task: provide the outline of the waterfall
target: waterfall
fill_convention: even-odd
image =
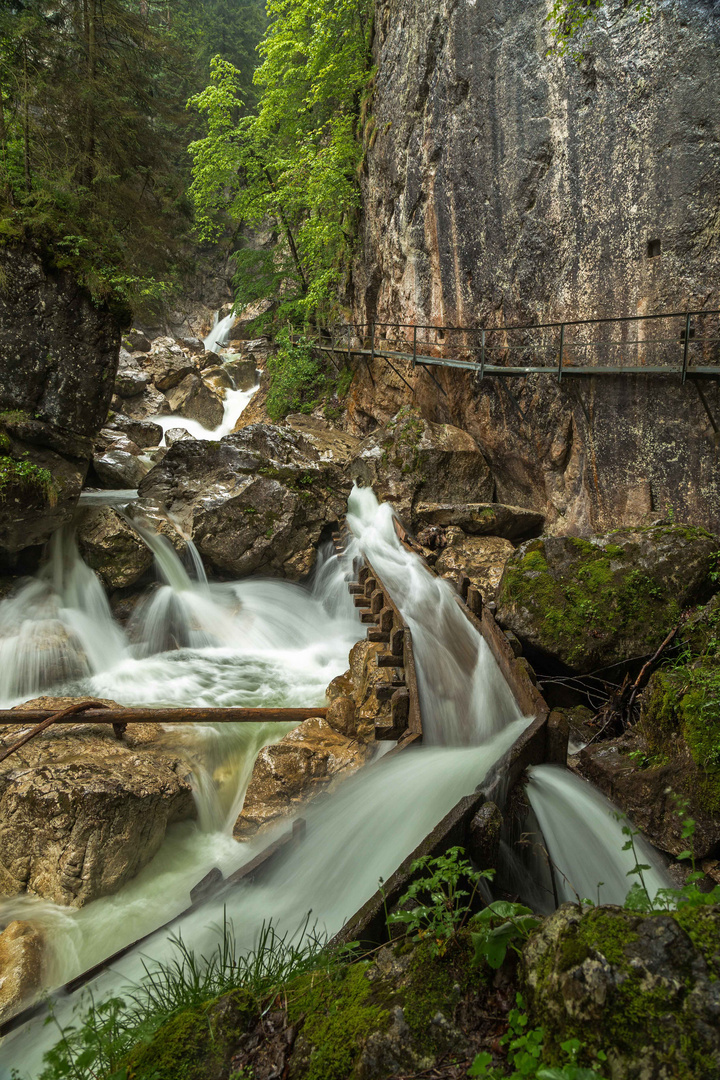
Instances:
[[[632,851],[622,851],[627,838],[622,831],[625,820],[618,820],[616,808],[590,784],[561,766],[543,765],[529,768],[528,796],[540,826],[553,867],[559,903],[586,898],[596,903],[622,904],[637,876],[628,876],[636,861]],[[648,890],[653,899],[658,890],[674,886],[659,855],[640,835],[635,840],[638,861],[651,867],[643,873]]]
[[[209,352],[214,352],[218,347],[222,347],[227,344],[231,330],[236,318],[235,314],[232,311],[220,321],[219,316],[219,312],[215,312],[213,326],[204,343],[205,349]]]
[[[113,619],[108,602],[98,577],[81,561],[71,530],[63,529],[55,534],[50,543],[47,563],[35,578],[23,584],[14,595],[0,602],[0,707],[6,708],[74,680],[90,677],[112,665],[127,651],[127,639]]]

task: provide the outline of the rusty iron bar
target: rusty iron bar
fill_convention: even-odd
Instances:
[[[26,726],[30,723],[45,723],[52,719],[54,723],[69,724],[109,724],[113,725],[138,723],[155,724],[240,723],[263,722],[300,722],[307,719],[326,716],[327,707],[297,708],[150,708],[137,707],[116,709],[101,706],[95,701],[70,709],[87,710],[82,717],[74,717],[69,709],[55,715],[46,709],[18,710],[0,710],[0,725]]]
[[[88,722],[83,718],[78,720],[78,714],[90,710],[101,711],[105,708],[101,703],[94,701],[77,703],[58,712],[27,710],[23,714],[22,710],[13,711],[16,718],[19,713],[24,717],[22,721],[16,721],[23,726],[35,719],[40,719],[35,713],[42,712],[45,716],[34,728],[23,736],[15,743],[0,753],[0,763],[4,761],[12,754],[51,726],[57,723],[76,723]]]

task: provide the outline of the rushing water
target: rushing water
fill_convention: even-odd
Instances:
[[[659,890],[673,885],[657,852],[639,836],[635,838],[637,859],[631,850],[623,851],[627,837],[622,831],[625,821],[618,818],[616,808],[595,788],[566,769],[556,765],[542,765],[529,769],[528,797],[539,823],[554,870],[556,892],[559,903],[587,898],[596,903],[622,905],[631,887],[639,879],[630,873],[637,862],[650,866],[644,873],[645,885],[653,898]]]
[[[367,555],[412,629],[424,723],[424,746],[387,759],[350,777],[331,798],[306,808],[307,840],[290,851],[259,886],[243,886],[221,894],[171,927],[198,955],[212,952],[225,913],[233,922],[239,946],[249,947],[268,917],[281,930],[296,930],[310,911],[321,929],[334,934],[465,793],[471,793],[527,726],[485,642],[461,612],[450,585],[434,577],[396,540],[390,507],[379,506],[371,490],[353,490],[347,516],[355,537],[344,559],[322,562],[312,592],[302,595],[302,610],[291,603],[296,586],[249,581],[214,592],[212,587],[181,573],[172,559],[163,584],[137,618],[135,653],[85,680],[96,692],[124,700],[198,701],[270,703],[277,693],[299,704],[320,672],[326,683],[340,654],[348,651],[347,626],[356,638],[358,626],[349,614],[345,575],[356,552]],[[233,746],[234,735],[220,729],[207,731],[204,759],[207,778],[222,768],[230,781],[221,800],[213,783],[205,800],[201,770],[196,770],[199,798],[205,801],[205,842],[199,846],[197,828],[177,829],[150,866],[121,892],[73,913],[36,902],[33,914],[59,943],[54,950],[52,980],[56,985],[182,910],[201,870],[216,864],[228,873],[253,854],[233,843],[226,833],[241,805],[254,748]],[[574,886],[593,895],[598,870],[614,889],[625,870],[617,837],[604,846],[611,869],[602,860],[591,866],[598,844],[581,823],[596,822],[597,813],[578,812],[580,839],[575,844],[575,794],[557,812],[546,790],[566,787],[543,767],[533,770],[529,794],[552,851],[569,852],[563,865],[574,867],[579,860],[588,867],[588,884],[573,871]],[[171,933],[163,928],[87,987],[96,1000],[143,976],[143,959],[167,960],[175,953]],[[52,1038],[35,1020],[7,1040],[0,1054],[3,1064],[35,1077]],[[158,626],[169,619],[223,639],[227,628],[238,627],[241,642],[190,643],[178,652],[156,654]],[[68,1021],[78,996],[55,1002],[59,1018]],[[261,731],[254,745],[259,747],[269,734]],[[203,612],[213,609],[217,616],[209,623]],[[167,551],[155,553],[161,567]],[[151,655],[137,655],[138,648],[147,647]]]
[[[213,327],[204,342],[205,349],[210,352],[214,352],[217,348],[225,346],[229,339],[229,334],[235,320],[235,316],[233,311],[221,320],[219,318],[219,312],[215,312]]]

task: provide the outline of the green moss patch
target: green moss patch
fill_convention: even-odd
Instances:
[[[52,474],[47,470],[25,460],[17,460],[9,456],[0,456],[0,503],[11,497],[17,497],[21,495],[30,495],[52,503],[56,496]],[[0,449],[5,449],[4,444],[0,444]]]
[[[302,976],[287,988],[288,1016],[293,1023],[305,1017],[302,1034],[312,1048],[308,1068],[301,1074],[309,1080],[346,1080],[352,1073],[365,1041],[372,1033],[383,1029],[388,1025],[390,1017],[388,1002],[367,978],[368,963],[358,963],[333,975],[318,972]]]

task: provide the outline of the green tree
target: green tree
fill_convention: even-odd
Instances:
[[[192,228],[192,205],[187,195],[190,177],[186,146],[193,133],[185,102],[207,80],[207,51],[221,21],[234,30],[231,52],[245,66],[241,78],[250,83],[252,44],[261,37],[263,23],[261,0],[240,0],[233,14],[228,0],[42,0],[12,0],[0,10],[0,241],[14,241],[29,236],[41,242],[60,266],[73,266],[99,298],[120,295],[130,299],[157,292],[169,270],[187,248]]]
[[[256,113],[245,116],[240,72],[226,60],[214,59],[210,85],[189,103],[206,117],[206,135],[191,145],[194,177],[192,191],[199,226],[206,237],[215,234],[226,219],[249,226],[271,226],[275,241],[267,251],[241,250],[236,256],[239,305],[261,297],[275,297],[280,315],[303,321],[333,306],[356,232],[360,201],[357,171],[363,156],[362,111],[370,92],[369,51],[372,28],[370,0],[339,0],[318,4],[316,0],[268,0],[269,29],[259,47],[262,63],[254,76],[260,99]]]

